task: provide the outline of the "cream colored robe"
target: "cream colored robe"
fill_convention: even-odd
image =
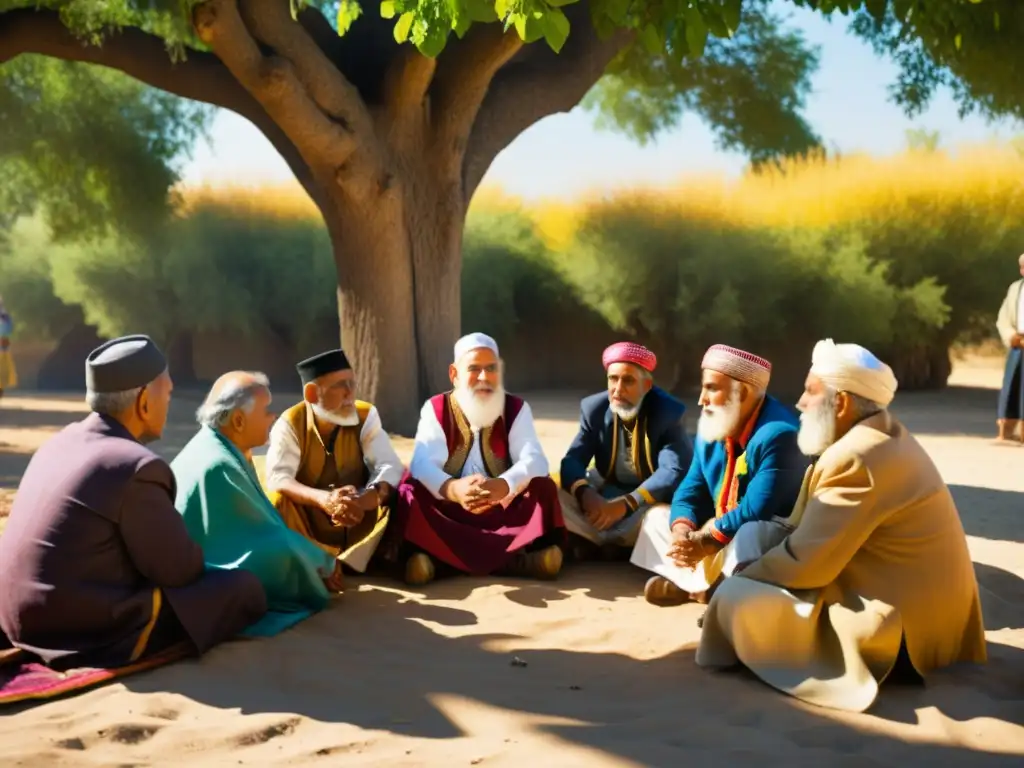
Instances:
[[[702,667],[722,667],[742,663],[771,686],[813,704],[855,711],[867,710],[877,696],[879,683],[892,671],[903,636],[914,668],[921,674],[961,661],[985,662],[986,648],[978,588],[963,529],[952,496],[927,453],[898,421],[884,411],[862,422],[824,452],[807,478],[806,506],[793,512],[800,522],[788,538],[742,572],[722,583],[709,605],[696,661]]]
[[[997,314],[996,327],[1003,342],[1008,348],[1012,338],[1019,330],[1019,317],[1018,319],[1021,292],[1024,287],[1024,279],[1013,281],[1010,286]]]

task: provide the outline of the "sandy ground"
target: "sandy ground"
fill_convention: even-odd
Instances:
[[[1024,450],[991,446],[998,367],[977,365],[958,369],[947,393],[899,395],[894,409],[932,454],[959,503],[981,587],[991,659],[989,666],[940,674],[925,688],[889,688],[870,715],[850,715],[811,708],[775,693],[743,673],[706,673],[693,665],[699,606],[657,610],[638,597],[645,575],[625,564],[599,564],[570,568],[556,584],[466,578],[444,581],[414,593],[395,581],[354,581],[330,609],[273,640],[227,644],[203,658],[144,674],[72,698],[0,715],[0,765],[302,765],[585,766],[615,765],[760,766],[771,758],[792,766],[1022,765],[1024,737]],[[0,492],[10,495],[35,446],[81,412],[80,398],[6,397],[0,405]],[[531,396],[548,457],[556,464],[573,434],[578,405],[572,396]],[[188,438],[196,399],[180,397],[161,451],[171,457]]]

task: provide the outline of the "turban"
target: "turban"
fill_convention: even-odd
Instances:
[[[94,349],[87,358],[85,368],[86,385],[89,390],[96,393],[112,393],[126,391],[145,386],[161,375],[167,368],[167,360],[155,343],[147,335],[130,335],[111,340]]]
[[[320,377],[337,371],[348,370],[351,366],[343,350],[335,349],[308,358],[295,365],[303,386],[314,381]]]
[[[655,370],[657,362],[655,354],[643,346],[632,342],[618,342],[606,348],[601,356],[604,369],[615,363],[629,363],[637,366],[651,373]]]
[[[491,337],[485,334],[476,332],[466,335],[459,339],[454,346],[453,357],[453,361],[456,362],[464,355],[469,352],[476,349],[485,348],[490,350],[497,356],[499,356],[499,350],[496,341]]]
[[[898,383],[891,368],[862,346],[854,344],[835,344],[831,338],[817,342],[813,351],[811,373],[838,391],[845,391],[865,398],[883,407],[888,406],[895,394]]]
[[[769,361],[751,353],[725,345],[718,344],[710,347],[705,354],[701,365],[702,369],[711,370],[721,373],[733,379],[753,386],[759,389],[766,389],[770,380],[771,366]]]

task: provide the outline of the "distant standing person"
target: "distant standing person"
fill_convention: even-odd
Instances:
[[[1020,430],[1020,424],[1024,416],[1024,347],[1024,278],[1024,253],[1018,259],[1018,266],[1022,278],[1014,281],[1009,287],[998,314],[996,324],[1000,337],[1008,349],[1003,385],[999,396],[997,413],[998,441],[1004,443],[1020,443],[1024,438]]]
[[[2,398],[5,389],[12,389],[17,386],[17,375],[10,349],[10,337],[13,331],[13,322],[4,304],[2,297],[0,297],[0,398]]]

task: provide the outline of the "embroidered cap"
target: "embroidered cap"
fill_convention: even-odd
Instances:
[[[710,347],[705,354],[701,366],[702,370],[712,370],[723,374],[735,380],[749,384],[760,389],[766,389],[770,380],[771,364],[768,360],[749,352],[725,345],[718,344]]]
[[[621,362],[636,365],[651,373],[655,370],[657,362],[656,355],[645,347],[637,343],[624,341],[613,344],[606,348],[602,355],[602,366],[607,369],[612,364]]]

